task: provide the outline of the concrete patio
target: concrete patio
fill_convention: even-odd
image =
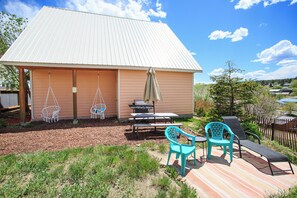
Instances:
[[[229,165],[229,152],[225,157],[220,147],[213,147],[212,155],[210,160],[203,159],[201,164],[202,149],[197,149],[197,156],[198,162],[195,167],[193,163],[193,159],[188,159],[185,179],[188,184],[196,189],[199,197],[266,197],[269,195],[288,190],[289,188],[297,185],[297,175],[292,174],[288,163],[274,163],[271,169],[278,171],[274,176],[272,176],[266,159],[251,151],[247,150],[243,152],[243,158],[240,159],[236,148],[233,157],[233,162]],[[180,170],[180,166],[179,161],[175,161],[175,155],[171,156],[170,164]],[[166,164],[167,156],[164,156],[161,161],[162,164]],[[292,164],[295,174],[297,171],[297,166]]]

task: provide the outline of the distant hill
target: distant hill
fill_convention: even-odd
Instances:
[[[297,76],[294,78],[279,79],[263,80],[254,80],[257,82],[261,84],[262,85],[270,85],[274,86],[272,85],[277,84],[281,86],[284,86],[285,83],[291,83],[292,80],[296,80],[297,78]]]

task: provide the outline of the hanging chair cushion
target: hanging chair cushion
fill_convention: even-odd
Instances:
[[[104,113],[106,109],[106,105],[104,104],[96,104],[92,106],[90,110],[91,113],[94,114],[98,114],[99,115]]]
[[[60,110],[61,110],[60,106],[50,106],[43,108],[41,112],[42,112],[42,117],[45,118],[51,118],[58,117],[59,115]]]

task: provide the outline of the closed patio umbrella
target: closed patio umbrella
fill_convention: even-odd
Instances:
[[[149,102],[152,101],[153,103],[153,110],[155,114],[155,102],[162,100],[162,98],[158,82],[155,74],[155,70],[151,67],[150,67],[147,72],[147,77],[146,82],[143,99],[145,102]]]

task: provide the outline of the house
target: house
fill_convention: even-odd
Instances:
[[[128,105],[135,99],[141,99],[143,95],[146,77],[146,72],[149,67],[154,67],[163,97],[163,101],[156,103],[156,109],[160,112],[172,112],[182,115],[193,115],[193,95],[194,73],[203,71],[190,53],[167,25],[163,23],[137,20],[62,9],[47,7],[43,7],[37,15],[28,25],[18,38],[2,57],[0,62],[5,65],[16,65],[20,72],[20,79],[21,107],[23,106],[22,83],[24,69],[29,69],[31,73],[32,120],[41,120],[40,116],[50,84],[61,108],[60,117],[65,119],[90,118],[90,111],[98,85],[98,75],[99,77],[99,85],[105,102],[107,106],[106,117],[116,117],[123,120],[130,116],[131,110]]]

